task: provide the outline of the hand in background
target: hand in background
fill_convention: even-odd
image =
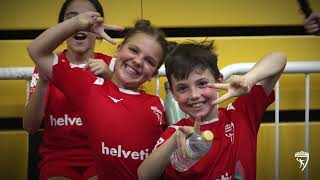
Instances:
[[[316,35],[320,35],[320,13],[314,13],[316,12],[312,13],[307,19],[305,19],[303,24],[306,31],[310,34]]]

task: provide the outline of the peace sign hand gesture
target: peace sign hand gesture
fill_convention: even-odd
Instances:
[[[213,105],[216,105],[229,99],[233,97],[237,97],[242,96],[249,93],[251,89],[252,86],[248,83],[244,77],[245,76],[233,76],[226,82],[228,83],[216,83],[208,84],[208,87],[219,89],[227,91],[228,92],[210,103]]]

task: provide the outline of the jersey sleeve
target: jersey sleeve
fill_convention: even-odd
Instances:
[[[162,133],[162,134],[158,140],[153,150],[154,150],[159,147],[173,135],[178,128],[179,126],[190,125],[184,121],[186,120],[184,119],[181,120],[176,123],[177,124],[171,125]]]
[[[265,112],[269,105],[273,103],[275,98],[274,94],[274,90],[268,97],[266,94],[262,86],[258,85],[254,85],[256,86],[253,86],[249,94],[248,95],[237,98],[232,104],[235,109],[241,111],[245,114],[246,114],[248,122],[253,129],[255,133],[257,133],[263,116]]]
[[[37,68],[35,68],[31,79],[30,82],[29,88],[29,92],[27,100],[27,104],[28,102],[30,97],[32,96],[36,89],[39,78],[39,73]],[[45,96],[45,100],[44,107],[45,105],[44,109],[46,109],[48,104],[49,95],[51,86],[50,87],[50,83],[47,88],[47,90]]]
[[[81,110],[84,106],[86,101],[87,95],[91,86],[97,78],[97,77],[93,76],[89,71],[85,71],[81,68],[76,67],[74,66],[70,66],[69,62],[62,59],[58,59],[58,56],[55,55],[55,57],[52,70],[52,76],[51,81],[58,89],[62,91],[69,101],[70,102],[77,108]]]
[[[95,53],[95,59],[102,59],[105,63],[109,65],[111,63],[112,57],[101,53]]]
[[[37,83],[39,79],[39,74],[37,68],[35,68],[30,82],[29,91],[29,97],[32,95],[35,90]]]

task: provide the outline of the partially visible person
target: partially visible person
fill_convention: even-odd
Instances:
[[[97,175],[94,155],[90,147],[85,126],[79,112],[60,90],[51,83],[35,69],[30,85],[30,97],[26,105],[23,121],[23,127],[31,134],[37,132],[43,122],[44,131],[42,143],[39,149],[40,159],[39,167],[41,180],[50,179],[70,179],[74,180],[83,179],[92,179]],[[94,75],[106,78],[111,78],[111,72],[108,67],[111,61],[111,56],[105,55],[101,53],[94,52],[95,42],[97,38],[96,34],[82,31],[79,31],[72,34],[66,39],[67,49],[58,54],[59,61],[65,61],[70,63],[74,67],[79,67],[84,71],[88,71]],[[66,0],[61,8],[59,18],[59,23],[71,18],[80,13],[91,11],[98,12],[103,16],[104,12],[98,0]],[[78,91],[77,87],[74,87],[74,92]]]
[[[55,26],[50,28],[44,32],[31,43],[28,47],[28,51],[30,56],[44,76],[50,80],[53,84],[61,90],[72,103],[81,113],[83,123],[87,125],[89,139],[95,153],[97,160],[97,170],[99,179],[137,179],[137,169],[140,164],[151,151],[165,128],[164,109],[159,97],[147,94],[139,89],[142,84],[156,75],[158,69],[162,64],[167,51],[167,42],[163,33],[151,25],[149,21],[145,20],[141,20],[137,21],[133,29],[126,34],[123,41],[118,47],[115,57],[117,58],[111,80],[106,80],[93,76],[89,73],[76,68],[72,68],[67,62],[60,61],[54,51],[66,38],[78,31],[89,31],[97,34],[107,40],[112,41],[108,35],[104,32],[104,28],[108,28],[116,30],[119,28],[112,26],[103,24],[103,19],[98,12],[86,12],[78,15]]]
[[[241,77],[237,76],[230,79],[228,83],[222,83],[222,79],[217,64],[217,57],[213,50],[213,42],[207,41],[199,43],[185,43],[179,44],[170,51],[165,59],[166,73],[174,98],[176,99],[182,111],[189,115],[189,118],[185,118],[181,120],[174,125],[169,127],[160,137],[154,150],[144,161],[140,166],[138,170],[139,179],[158,179],[162,176],[166,179],[181,179],[185,180],[190,179],[205,180],[210,179],[242,179],[251,180],[256,179],[256,158],[257,136],[262,117],[266,109],[274,100],[274,95],[273,88],[280,76],[286,64],[286,57],[281,53],[272,53],[265,56],[247,73]],[[186,157],[186,140],[194,131],[203,131],[209,130],[213,132],[214,138],[209,152],[188,170],[184,172],[179,172],[173,168],[170,162],[171,155],[176,151]],[[222,102],[232,97],[238,97],[235,101],[228,105],[227,108],[217,108],[217,104]],[[227,90],[227,93],[217,99],[217,89]]]
[[[316,35],[320,35],[320,13],[314,12],[309,16],[309,17],[305,19],[303,24],[306,31],[310,34]]]

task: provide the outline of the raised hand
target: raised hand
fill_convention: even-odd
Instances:
[[[179,127],[179,129],[177,131],[176,137],[177,143],[176,141],[178,150],[185,158],[186,154],[186,139],[194,133],[196,133],[194,132],[200,133],[200,129],[201,117],[198,115],[197,114],[195,121],[195,122],[193,127],[189,126],[185,126]]]
[[[96,12],[87,12],[78,15],[74,17],[77,18],[78,28],[81,31],[88,31],[96,34],[112,44],[116,44],[116,43],[110,36],[106,34],[104,30],[123,31],[124,29],[123,27],[115,25],[108,25],[104,24],[104,18],[100,16],[100,14]]]
[[[312,13],[308,18],[304,20],[304,27],[309,34],[320,35],[320,13]]]
[[[227,100],[233,97],[238,97],[249,93],[251,89],[251,85],[247,82],[243,76],[233,76],[226,82],[228,83],[216,83],[208,84],[209,89],[210,88],[214,88],[227,91],[228,92],[215,100],[212,101],[212,105],[215,105]]]
[[[89,59],[86,68],[89,68],[92,73],[96,76],[102,77],[102,78],[106,79],[110,79],[112,74],[112,71],[110,70],[108,65],[101,59]]]

